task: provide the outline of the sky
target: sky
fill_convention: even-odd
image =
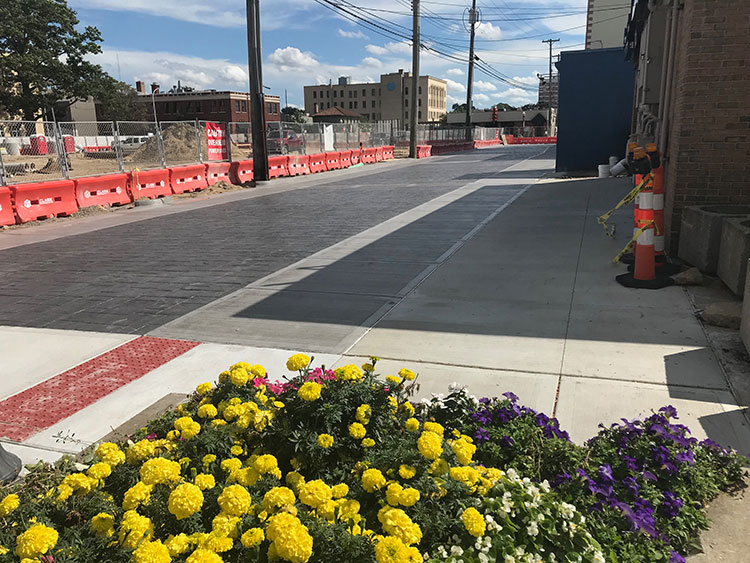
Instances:
[[[69,0],[68,5],[77,11],[81,25],[97,26],[102,35],[102,53],[92,58],[112,76],[132,85],[137,80],[160,83],[163,91],[178,83],[200,89],[248,91],[245,1],[236,0]],[[380,74],[411,69],[411,47],[409,41],[387,34],[379,29],[367,29],[325,7],[323,0],[260,0],[264,83],[267,93],[281,96],[282,103],[303,108],[303,85],[335,83],[339,76],[351,76],[355,82],[378,82]],[[482,108],[501,102],[517,105],[537,102],[538,73],[548,73],[548,46],[541,41],[548,38],[560,39],[553,51],[583,49],[587,0],[477,0],[483,21],[478,25],[476,49],[479,57],[492,67],[495,77],[476,70],[474,77],[474,106]],[[448,80],[448,107],[466,100],[469,37],[463,18],[470,1],[422,0],[422,44],[442,52],[422,51],[421,73]],[[411,35],[410,0],[335,0],[355,13],[401,35]],[[509,77],[511,85],[497,78]]]

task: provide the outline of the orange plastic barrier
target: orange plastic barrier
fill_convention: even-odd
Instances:
[[[106,175],[81,178],[74,180],[76,200],[80,208],[96,205],[122,205],[130,203],[132,200],[127,188],[128,180],[128,175],[124,173]]]
[[[375,152],[376,158],[376,162],[382,162],[384,159],[384,151],[383,147],[378,147]]]
[[[205,163],[205,170],[207,185],[210,186],[215,184],[220,181],[230,182],[230,173],[231,163],[227,162],[221,162],[217,163]]]
[[[284,177],[289,176],[289,156],[276,156],[268,159],[269,179],[272,179],[278,177]]]
[[[307,175],[311,173],[310,166],[310,156],[303,155],[288,156],[288,168],[289,176]]]
[[[326,160],[326,153],[318,153],[309,156],[309,165],[311,173],[323,172],[327,171]]]
[[[360,164],[361,160],[361,151],[362,150],[358,149],[357,150],[353,150],[351,151],[350,160],[352,165]]]
[[[394,155],[394,151],[395,147],[393,146],[384,146],[383,149],[383,160],[390,160],[395,158]]]
[[[169,175],[171,190],[175,194],[198,191],[208,187],[206,176],[205,165],[202,164],[198,165],[193,165],[169,168]]]
[[[70,180],[57,180],[38,183],[22,184],[9,187],[12,194],[16,213],[21,223],[54,217],[69,215],[79,210],[75,197],[74,181]]]
[[[509,135],[505,137],[509,145],[510,144],[556,144],[558,138],[554,137],[539,137],[517,138]]]
[[[11,190],[6,187],[0,187],[0,226],[15,224],[16,221],[13,209],[12,203]]]
[[[341,168],[349,168],[352,164],[351,160],[351,156],[353,151],[348,150],[346,151],[341,151],[339,154],[339,162]]]
[[[433,146],[429,145],[418,145],[417,148],[417,157],[418,159],[430,157],[432,156],[431,151]]]
[[[340,154],[339,152],[326,152],[325,154],[327,170],[335,170],[341,168],[341,164],[339,160]]]
[[[230,179],[233,184],[240,185],[253,180],[253,159],[248,160],[231,162],[230,173]]]
[[[376,152],[376,148],[367,148],[363,150],[361,161],[366,164],[376,163],[377,161]]]
[[[169,178],[169,169],[159,169],[146,171],[132,170],[129,181],[129,190],[133,200],[143,197],[150,199],[156,199],[160,197],[168,196],[172,194]]]

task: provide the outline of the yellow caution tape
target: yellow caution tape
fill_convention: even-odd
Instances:
[[[630,250],[633,245],[642,234],[646,230],[654,224],[654,220],[649,220],[637,231],[635,233],[631,240],[630,240],[619,254],[613,259],[613,263],[617,264],[626,253]]]
[[[644,176],[641,182],[622,199],[616,206],[606,213],[597,218],[597,223],[603,225],[605,233],[608,237],[613,238],[615,231],[615,226],[610,226],[606,223],[614,213],[616,211],[623,206],[631,203],[640,192],[646,187],[648,183],[653,177],[653,172],[651,172]]]

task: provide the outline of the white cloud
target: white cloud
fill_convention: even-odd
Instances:
[[[282,71],[289,72],[309,72],[320,66],[320,63],[315,59],[311,53],[305,53],[294,47],[289,46],[284,48],[278,48],[268,56],[268,61],[273,64],[278,66]]]
[[[494,91],[498,88],[493,84],[489,82],[479,80],[473,83],[474,88],[483,91]]]
[[[237,83],[247,83],[249,79],[247,71],[243,68],[237,65],[230,64],[225,67],[222,71],[222,75],[230,82]]]
[[[513,77],[513,81],[533,86],[538,86],[539,80],[535,73],[531,76],[521,77],[517,76]]]
[[[491,98],[488,95],[479,93],[481,94],[475,94],[472,96],[474,103],[473,105],[476,107],[476,103],[479,102],[486,104],[486,103],[490,102]]]
[[[524,105],[529,103],[533,103],[537,101],[537,97],[535,93],[526,91],[519,88],[510,88],[502,92],[499,92],[496,96],[497,100],[514,105]]]
[[[450,79],[446,79],[447,87],[449,92],[454,93],[466,92],[466,86],[458,82],[454,81]]]
[[[362,65],[366,67],[377,68],[382,68],[384,64],[380,60],[374,57],[365,57],[362,61]]]
[[[381,46],[370,44],[366,45],[365,49],[372,54],[382,56],[390,54],[394,55],[399,54],[411,55],[412,50],[411,45],[407,42],[389,42],[383,46]]]
[[[494,25],[490,22],[481,22],[476,25],[476,37],[482,39],[492,39],[490,40],[500,39],[502,34],[500,28]]]
[[[346,38],[353,39],[369,39],[369,37],[360,31],[346,31],[340,28],[339,27],[338,32],[339,36]]]
[[[452,68],[445,71],[445,74],[451,76],[462,76],[464,75],[464,71],[462,69],[456,68]]]

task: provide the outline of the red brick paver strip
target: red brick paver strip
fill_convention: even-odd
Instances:
[[[63,420],[127,384],[138,379],[153,370],[199,345],[198,342],[142,336],[6,399],[0,402],[0,435],[13,440],[21,441]]]

